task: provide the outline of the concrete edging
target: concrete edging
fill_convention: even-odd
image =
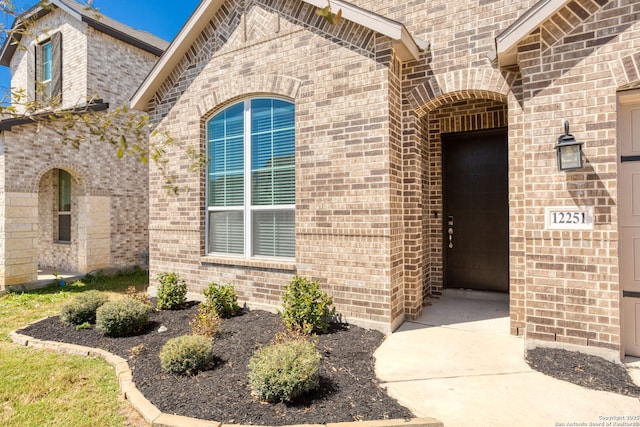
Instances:
[[[126,360],[105,350],[60,342],[41,340],[12,331],[8,336],[15,344],[62,353],[90,357],[100,357],[114,367],[118,383],[122,394],[149,424],[154,427],[244,427],[240,425],[234,425],[163,413],[145,397],[137,388],[132,378],[132,373]],[[411,419],[378,420],[322,424],[308,424],[304,427],[443,427],[443,423],[433,418],[415,418]]]

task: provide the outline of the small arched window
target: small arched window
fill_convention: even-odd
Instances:
[[[251,257],[295,257],[295,141],[294,104],[285,100],[269,98],[253,98],[234,104],[217,114],[207,122],[208,159],[207,176],[207,230],[207,253],[230,254]]]
[[[62,242],[71,242],[71,176],[66,170],[58,169],[58,234],[57,241]]]

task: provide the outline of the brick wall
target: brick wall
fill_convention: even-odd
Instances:
[[[228,281],[235,285],[242,300],[279,306],[281,288],[297,273],[319,280],[324,289],[333,296],[339,311],[347,318],[388,327],[390,317],[402,315],[397,305],[392,315],[390,290],[402,295],[402,267],[390,268],[392,257],[397,256],[401,233],[392,230],[390,221],[401,225],[401,180],[388,174],[392,158],[401,151],[399,119],[390,132],[388,99],[393,92],[399,106],[399,80],[392,90],[389,85],[390,42],[356,25],[335,28],[318,19],[312,6],[271,0],[260,5],[251,2],[243,19],[240,4],[232,3],[217,15],[157,95],[151,114],[159,122],[158,129],[170,131],[181,144],[169,152],[171,171],[179,171],[179,183],[184,189],[177,198],[165,193],[161,175],[152,170],[150,180],[151,273],[174,271],[181,273],[195,291],[201,289],[210,281]],[[204,124],[209,117],[231,102],[255,94],[271,94],[292,99],[296,108],[296,262],[283,262],[248,260],[238,261],[204,255],[204,174],[183,172],[188,160],[184,153],[186,146],[204,150]]]
[[[207,282],[224,276],[238,287],[241,298],[274,305],[279,304],[279,290],[294,271],[319,280],[345,315],[392,330],[404,317],[415,318],[420,314],[425,294],[440,292],[442,284],[441,224],[431,213],[441,210],[440,149],[435,126],[452,131],[506,126],[506,105],[514,100],[510,88],[518,81],[515,73],[495,71],[486,56],[501,25],[489,24],[497,14],[507,20],[515,19],[518,9],[504,2],[481,6],[484,23],[478,28],[465,23],[467,44],[444,50],[444,43],[460,42],[462,29],[453,34],[438,18],[438,14],[456,14],[462,23],[476,17],[467,5],[450,10],[448,2],[430,6],[431,15],[424,13],[424,5],[392,6],[392,2],[360,3],[404,23],[419,37],[430,37],[440,31],[431,48],[419,61],[400,64],[385,38],[347,21],[335,28],[316,18],[311,8],[291,1],[249,2],[246,16],[234,1],[215,17],[155,96],[151,112],[160,130],[169,130],[183,146],[204,150],[204,121],[229,102],[254,93],[281,94],[269,79],[295,82],[296,91],[284,91],[296,104],[297,150],[296,263],[258,266],[252,261],[237,262],[204,256],[204,176],[183,171],[189,159],[178,149],[170,150],[171,164],[185,190],[177,199],[165,194],[161,174],[151,172],[151,233],[152,273],[171,269],[189,277],[193,289],[201,289]],[[177,251],[181,262],[171,262]],[[431,113],[443,116],[430,121]],[[470,50],[469,43],[478,45]]]
[[[38,200],[35,209],[23,218],[10,218],[13,230],[6,229],[3,242],[22,240],[20,248],[29,243],[24,265],[15,265],[20,258],[20,251],[4,252],[4,262],[15,266],[6,269],[1,284],[13,284],[35,280],[37,266],[85,272],[98,268],[138,265],[143,262],[142,254],[148,247],[148,166],[131,156],[119,159],[112,145],[96,140],[83,125],[78,125],[69,133],[82,139],[79,149],[63,143],[59,125],[45,124],[16,126],[4,133],[4,168],[2,197],[8,207],[12,205],[12,198],[33,193]],[[72,107],[96,96],[109,103],[111,110],[126,103],[154,64],[157,58],[126,43],[99,32],[55,9],[36,23],[32,29],[38,41],[55,32],[62,32],[63,107]],[[72,244],[54,244],[57,216],[56,169],[64,169],[72,175]],[[12,85],[19,87],[32,87],[34,75],[34,37],[25,37],[26,50],[18,49],[12,60]],[[38,238],[19,235],[27,229]],[[117,119],[113,126],[123,126],[125,120]]]
[[[22,47],[17,49],[11,61],[11,84],[13,88],[24,88],[30,95],[30,99],[34,98],[35,54],[36,44],[50,38],[52,33],[59,32],[63,33],[62,44],[62,60],[63,64],[62,85],[63,90],[62,103],[62,108],[70,108],[86,101],[88,92],[87,79],[87,35],[88,27],[84,23],[68,17],[66,13],[58,9],[54,9],[35,23],[30,29],[30,34],[25,35],[21,42]],[[20,104],[15,107],[21,108]]]
[[[86,96],[91,97],[98,96],[116,107],[128,105],[131,96],[147,75],[157,60],[156,56],[90,27],[87,30],[87,42],[90,47],[86,52]]]
[[[526,148],[525,171],[531,177],[524,190],[527,209],[525,241],[527,307],[527,337],[534,339],[620,350],[620,289],[618,273],[617,184],[616,137],[617,116],[616,90],[639,79],[637,75],[623,81],[616,79],[613,71],[636,53],[640,32],[637,16],[640,5],[623,1],[599,2],[584,1],[572,2],[521,44],[518,55],[523,82],[526,124],[522,142]],[[594,231],[567,231],[547,230],[544,226],[544,206],[577,206],[594,207]],[[574,172],[558,172],[552,144],[563,131],[562,122],[569,119],[571,133],[584,142],[585,168]]]
[[[183,190],[177,198],[166,194],[159,171],[151,170],[151,232],[152,272],[177,271],[185,276],[195,291],[214,280],[235,283],[243,299],[277,306],[281,287],[295,271],[319,280],[346,316],[392,330],[401,319],[419,316],[425,296],[442,293],[442,173],[440,133],[507,127],[509,140],[509,243],[511,332],[538,339],[602,347],[615,351],[620,348],[615,153],[616,89],[638,86],[640,63],[637,52],[639,4],[621,1],[575,0],[520,45],[519,66],[501,68],[492,60],[496,37],[536,1],[418,2],[356,0],[352,3],[405,24],[412,36],[431,42],[419,60],[399,63],[385,38],[346,20],[334,28],[317,18],[310,7],[299,2],[266,0],[246,2],[246,12],[239,1],[231,1],[216,15],[155,96],[150,113],[159,130],[169,130],[181,146],[169,149],[170,172],[176,172]],[[205,174],[185,170],[189,162],[183,148],[205,149],[205,120],[233,101],[255,94],[271,94],[292,99],[296,106],[296,260],[289,262],[242,260],[205,256]],[[593,231],[568,232],[544,230],[544,206],[594,205],[597,220]],[[570,119],[572,133],[585,142],[586,170],[562,174],[556,170],[554,145],[565,118]]]

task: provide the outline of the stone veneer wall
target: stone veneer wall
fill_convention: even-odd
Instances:
[[[29,282],[37,279],[37,266],[85,272],[100,268],[139,265],[143,263],[142,253],[148,251],[148,166],[130,155],[118,160],[114,147],[96,140],[80,125],[71,131],[85,139],[78,150],[64,143],[51,124],[16,126],[4,133],[4,174],[2,182],[5,216],[3,261],[5,265],[0,286]],[[33,29],[34,34],[62,31],[63,50],[63,106],[72,107],[96,96],[109,103],[111,109],[125,105],[158,58],[128,44],[90,28],[59,10],[54,10],[37,22]],[[72,175],[72,244],[57,244],[53,242],[55,226],[55,169],[64,169]],[[13,86],[31,88],[34,74],[33,38],[23,38],[27,50],[17,49],[11,64]]]

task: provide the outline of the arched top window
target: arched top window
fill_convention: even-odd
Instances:
[[[58,233],[57,242],[71,242],[71,191],[72,181],[71,176],[66,170],[58,169]]]
[[[207,176],[207,229],[207,253],[229,254],[247,257],[295,257],[295,141],[294,104],[285,100],[272,98],[252,98],[233,104],[217,114],[207,122],[208,159]]]

